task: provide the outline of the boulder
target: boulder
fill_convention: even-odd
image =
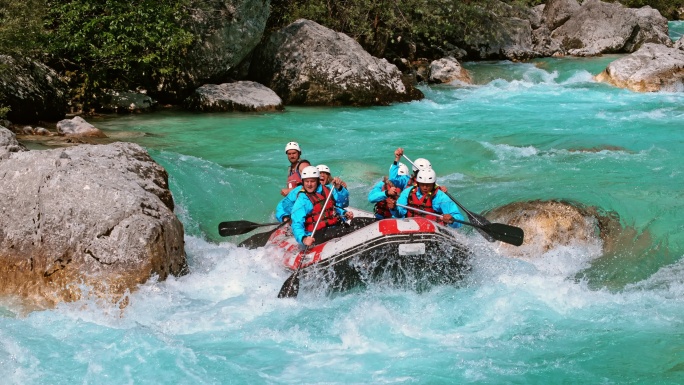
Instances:
[[[262,39],[270,11],[270,1],[258,0],[191,0],[185,8],[190,15],[191,24],[189,27],[199,39],[184,57],[183,71],[178,74],[168,75],[158,79],[158,87],[150,91],[156,99],[166,103],[179,103],[189,96],[195,89],[206,83],[221,83],[227,80],[232,70],[244,60]]]
[[[667,91],[674,92],[684,92],[684,50],[676,48],[670,48],[663,45],[648,43],[635,52],[610,63],[607,68],[594,78],[598,81],[608,83],[617,87],[625,88],[639,92]]]
[[[544,7],[542,17],[543,22],[551,32],[569,20],[572,15],[580,9],[580,3],[576,0],[549,0]]]
[[[15,123],[35,123],[42,120],[49,121],[55,121],[63,118],[67,109],[68,95],[67,84],[59,78],[55,71],[41,63],[27,59],[14,58],[6,55],[0,55],[0,106],[7,106],[11,108],[6,117]]]
[[[56,126],[58,133],[66,136],[103,137],[107,137],[103,132],[92,125],[79,116],[69,119],[60,120]]]
[[[249,73],[249,78],[270,88],[283,100],[284,104],[315,105],[356,105],[360,106],[379,105],[421,99],[423,94],[410,84],[403,83],[401,73],[395,65],[389,63],[384,59],[375,58],[365,51],[355,40],[344,34],[333,31],[312,21],[301,19],[274,33],[254,52]]]
[[[560,201],[538,201],[516,202],[495,209],[485,214],[486,218],[492,222],[502,223],[522,228],[525,234],[523,244],[518,247],[507,244],[501,243],[500,249],[503,254],[509,256],[531,258],[538,257],[555,248],[563,246],[592,246],[603,247],[603,243],[613,237],[621,228],[619,220],[614,213],[604,213],[597,209],[572,202]]]
[[[551,37],[561,42],[562,48],[572,55],[579,56],[593,56],[605,53],[631,53],[646,42],[658,42],[662,44],[671,45],[671,41],[663,31],[667,31],[667,20],[654,10],[648,9],[629,9],[618,3],[608,3],[597,0],[587,0],[581,5],[580,9],[573,13],[569,19],[559,27],[552,31]]]
[[[23,151],[28,151],[28,149],[17,141],[15,134],[8,129],[0,125],[0,161],[9,158],[12,153]]]
[[[0,161],[0,276],[0,295],[21,297],[27,305],[43,308],[52,306],[60,302],[78,300],[87,292],[114,302],[120,300],[124,294],[154,276],[162,281],[171,274],[180,276],[186,269],[183,227],[173,212],[173,199],[168,188],[167,172],[151,159],[142,147],[129,143],[115,143],[107,145],[83,145],[51,150],[14,152]]]
[[[212,84],[206,84],[196,90],[184,103],[186,108],[193,111],[214,112],[241,111],[249,112],[252,111],[273,111],[283,109],[282,101],[278,95],[270,89],[258,83],[247,81],[241,81],[233,83],[226,83],[218,85]]]
[[[428,81],[431,83],[449,83],[456,81],[467,84],[472,84],[472,80],[467,70],[461,67],[460,63],[454,58],[448,57],[433,61],[430,65],[429,73],[430,73]]]

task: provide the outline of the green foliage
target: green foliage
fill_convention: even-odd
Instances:
[[[679,15],[678,10],[684,8],[684,0],[621,0],[619,2],[628,7],[635,8],[639,8],[647,5],[660,11],[661,14],[669,20],[677,20]]]
[[[0,119],[5,119],[7,118],[7,114],[11,111],[11,108],[7,106],[4,106],[0,105]]]
[[[299,18],[310,19],[337,31],[343,32],[354,38],[371,54],[382,57],[405,56],[410,49],[408,45],[412,43],[417,46],[417,56],[440,56],[475,31],[481,36],[495,36],[497,32],[488,27],[491,17],[489,10],[494,2],[493,0],[472,0],[468,1],[448,0],[343,0],[336,1],[320,0],[297,1],[273,0],[270,27],[274,29],[287,24]]]
[[[154,87],[159,79],[179,72],[183,58],[195,40],[195,35],[186,28],[187,6],[188,0],[170,0],[166,1],[144,0],[133,2],[125,0],[47,0],[49,8],[46,25],[47,32],[46,49],[56,57],[66,59],[70,64],[66,66],[67,73],[80,90],[82,102],[87,106],[96,91],[104,88],[131,89],[138,87]]]
[[[0,54],[19,56],[37,56],[42,50],[39,43],[42,31],[42,19],[45,13],[45,4],[44,0],[0,0]]]

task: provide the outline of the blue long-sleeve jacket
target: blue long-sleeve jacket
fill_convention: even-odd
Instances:
[[[298,193],[302,189],[301,185],[294,188],[279,202],[277,206],[275,215],[277,220],[282,223],[285,216],[291,216],[293,206],[297,198]],[[338,191],[336,201],[336,205],[341,208],[347,207],[349,203],[349,193],[346,188],[342,187],[341,191]],[[325,186],[331,188],[333,187],[329,184]],[[339,197],[339,201],[337,200]]]
[[[305,193],[303,193],[298,195],[292,209],[291,218],[292,222],[291,226],[295,239],[301,244],[304,237],[311,235],[311,232],[307,232],[305,229],[305,218],[313,209],[313,204],[309,198]],[[337,206],[335,209],[338,215],[343,216],[344,214],[344,210],[338,207],[343,207],[339,202],[348,202],[349,200],[348,196],[349,194],[347,189],[343,187],[339,190],[333,188],[332,197],[335,201]],[[324,193],[320,184],[317,188],[316,192],[320,194]],[[331,189],[333,187],[330,184],[325,187]]]
[[[403,190],[405,189],[410,179],[410,175],[398,175],[399,167],[398,162],[394,162],[390,167],[389,172],[389,179],[393,184],[395,186]]]
[[[377,203],[382,201],[388,198],[383,189],[385,183],[384,181],[380,181],[375,185],[369,193],[368,199],[370,203]],[[381,215],[376,214],[376,219],[382,219],[385,218]]]
[[[447,195],[437,188],[436,187],[432,201],[432,208],[439,214],[450,214],[454,219],[463,221],[465,220],[458,207]],[[403,190],[398,199],[397,204],[406,206],[408,202],[408,198],[413,188],[408,188]],[[402,218],[406,216],[408,210],[402,207],[397,206],[395,210],[392,210],[393,215],[396,217]],[[451,228],[458,228],[462,226],[462,224],[455,222],[449,225]],[[418,187],[414,187],[417,191],[417,198],[422,199],[423,195]]]
[[[301,184],[292,189],[278,204],[276,208],[276,218],[279,222],[283,222],[283,217],[291,215],[292,209],[298,194],[302,188]]]

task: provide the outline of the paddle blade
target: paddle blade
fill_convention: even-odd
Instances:
[[[244,234],[249,232],[255,229],[260,226],[259,224],[243,220],[233,221],[221,222],[218,226],[218,231],[221,236],[230,236]]]
[[[471,223],[481,227],[474,227],[486,240],[490,242],[494,242],[495,238],[486,231],[483,228],[491,224],[487,219],[482,216],[467,211],[466,213]]]
[[[285,281],[278,294],[278,298],[290,298],[297,297],[299,289],[299,270],[294,273]]]
[[[496,240],[511,244],[516,246],[520,246],[524,240],[524,232],[521,228],[513,226],[503,224],[499,223],[490,223],[484,226],[480,229],[484,231]]]

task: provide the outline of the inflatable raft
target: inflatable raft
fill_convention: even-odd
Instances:
[[[430,220],[420,217],[400,219],[393,218],[374,221],[364,218],[366,225],[342,235],[313,246],[306,250],[296,242],[289,226],[280,227],[271,236],[265,246],[275,249],[274,253],[290,271],[296,271],[301,264],[300,274],[304,281],[313,279],[326,281],[328,289],[343,290],[377,281],[381,281],[392,286],[406,287],[421,290],[436,284],[450,284],[460,281],[469,268],[468,260],[471,254],[464,235],[453,229],[442,226]],[[372,214],[359,210],[355,210],[355,220]]]

